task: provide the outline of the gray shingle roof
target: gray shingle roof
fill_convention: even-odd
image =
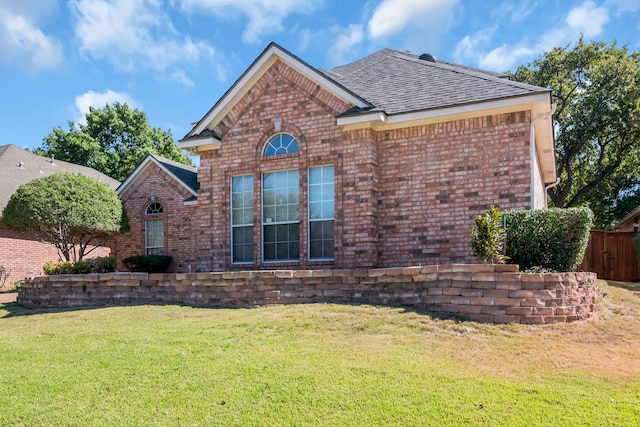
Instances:
[[[389,115],[436,109],[549,92],[547,89],[509,80],[505,75],[438,60],[434,62],[419,59],[418,55],[391,49],[384,49],[352,63],[336,67],[331,70],[320,70],[328,77],[334,80],[372,104],[374,108],[367,111],[383,111]],[[350,110],[349,115],[359,111]]]
[[[54,159],[52,163],[50,158],[37,155],[32,153],[12,144],[0,146],[0,215],[10,198],[20,185],[24,184],[33,180],[59,172],[78,173],[95,179],[106,184],[115,189],[119,186],[120,182],[109,177],[94,169]]]
[[[197,192],[200,188],[200,184],[197,180],[197,169],[193,167],[171,160],[162,157],[154,154],[149,154],[165,167],[170,172],[186,186],[190,188],[193,192]]]

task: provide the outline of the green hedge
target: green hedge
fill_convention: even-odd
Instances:
[[[167,272],[170,263],[172,259],[172,256],[162,255],[137,255],[123,259],[123,264],[132,272],[162,273]]]
[[[72,274],[79,274],[102,273],[112,272],[116,271],[116,264],[115,257],[111,256],[107,256],[77,261],[67,261],[51,262],[44,265],[43,268],[45,275]]]
[[[543,269],[553,271],[573,271],[581,264],[588,243],[590,230],[594,217],[592,211],[588,208],[579,208],[559,209],[555,208],[546,210],[505,211],[507,236],[506,247],[506,254],[509,258],[509,263],[519,264],[522,271],[534,269]]]

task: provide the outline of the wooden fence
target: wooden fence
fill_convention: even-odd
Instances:
[[[633,240],[637,233],[631,232],[619,232],[591,231],[589,243],[581,267],[583,271],[589,271],[597,273],[598,277],[602,279],[621,281],[636,281],[640,279],[640,267]]]

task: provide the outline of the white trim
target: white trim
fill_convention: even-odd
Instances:
[[[221,142],[220,140],[210,136],[206,137],[200,138],[192,138],[186,141],[180,141],[179,144],[181,149],[187,150],[204,151],[218,149],[221,147]]]
[[[195,192],[186,184],[167,169],[151,154],[149,154],[126,180],[117,188],[117,192],[119,195],[125,192],[128,187],[137,179],[139,175],[143,172],[153,163],[159,167],[163,171],[181,185],[193,195],[197,197],[197,192]],[[186,164],[185,167],[189,167]],[[193,172],[195,173],[195,169]]]
[[[329,91],[344,101],[363,109],[368,106],[364,101],[302,61],[284,50],[276,44],[271,44],[233,85],[230,89],[218,102],[196,125],[185,138],[199,134],[205,130],[214,128],[224,116],[253,86],[256,81],[263,76],[278,59],[310,80]]]
[[[370,127],[377,131],[410,126],[411,122],[426,121],[439,122],[467,117],[492,114],[492,110],[517,111],[519,106],[530,110],[532,105],[540,102],[549,103],[549,95],[544,93],[484,102],[436,109],[416,112],[388,115],[383,112],[367,113],[360,115],[341,117],[337,119],[337,125],[350,129],[366,128]]]

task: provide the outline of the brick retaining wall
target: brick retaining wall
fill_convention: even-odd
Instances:
[[[20,288],[18,302],[26,307],[37,308],[57,308],[117,305],[156,302],[170,302],[198,306],[223,307],[251,307],[264,305],[310,303],[342,303],[405,306],[474,321],[501,323],[515,322],[533,324],[567,322],[589,318],[598,308],[600,294],[595,273],[562,273],[552,274],[520,273],[517,265],[454,264],[403,268],[320,270],[277,270],[180,274],[112,273],[103,274],[42,276],[31,279]]]

